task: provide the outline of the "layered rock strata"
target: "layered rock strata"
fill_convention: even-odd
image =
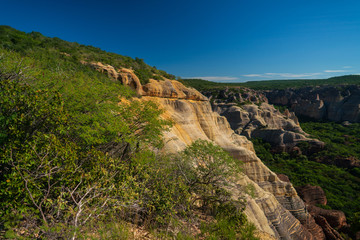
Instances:
[[[120,81],[123,85],[127,85],[136,90],[137,94],[140,95],[144,94],[142,87],[142,86],[139,79],[133,71],[134,70],[124,68],[118,69],[116,70],[113,66],[109,65],[105,65],[100,62],[91,62],[81,61],[82,64],[87,65],[102,73],[106,73],[111,79]]]
[[[303,116],[318,120],[327,120],[339,122],[347,121],[352,122],[360,122],[360,86],[356,85],[343,86],[339,85],[340,86],[330,86],[310,87],[295,89],[278,90],[268,91],[265,92],[270,103],[280,105],[288,106],[299,116]]]
[[[226,104],[222,103],[213,103],[213,109],[221,115],[226,117],[232,129],[237,133],[245,136],[248,138],[260,138],[267,142],[269,142],[275,150],[282,151],[291,151],[299,142],[307,142],[315,149],[320,149],[324,147],[324,143],[315,139],[309,139],[307,134],[302,130],[296,117],[293,112],[286,111],[282,113],[278,110],[274,108],[274,106],[264,102],[258,105],[254,104],[247,104],[240,106],[234,103],[230,103]]]
[[[316,206],[316,204],[327,205],[327,199],[325,194],[322,188],[318,186],[305,185],[296,188],[300,196],[304,201],[306,205],[308,211],[312,217],[321,228],[323,233],[321,238],[319,234],[319,239],[331,239],[341,240],[343,239],[336,229],[345,230],[349,228],[349,226],[346,221],[346,218],[344,212],[337,210],[329,210],[320,208]]]
[[[245,212],[249,220],[254,223],[258,230],[267,235],[279,239],[314,239],[309,231],[305,229],[299,220],[305,221],[308,216],[305,210],[305,206],[290,183],[281,181],[276,175],[266,167],[256,155],[251,142],[244,137],[234,133],[225,117],[213,112],[209,101],[204,101],[199,92],[197,97],[192,96],[190,99],[176,97],[185,95],[191,90],[177,83],[175,88],[174,82],[170,82],[173,88],[180,92],[168,94],[169,91],[162,88],[169,83],[157,82],[160,86],[153,86],[150,88],[144,86],[144,95],[143,100],[151,100],[156,102],[165,110],[164,117],[174,121],[174,125],[171,130],[165,133],[165,143],[164,151],[169,152],[175,152],[180,151],[197,139],[209,140],[217,144],[230,153],[237,159],[243,163],[244,175],[231,184],[231,191],[235,198],[245,194],[247,201],[247,206]],[[254,196],[246,195],[244,190],[248,185],[252,185]],[[154,91],[149,89],[163,89],[162,91]],[[151,81],[151,84],[155,85],[156,81]],[[166,95],[159,93],[165,91]]]
[[[245,197],[247,201],[245,212],[250,222],[254,223],[257,228],[262,239],[314,239],[313,235],[301,224],[309,217],[304,204],[297,194],[291,183],[282,181],[271,171],[267,168],[255,154],[252,143],[245,137],[237,134],[232,130],[226,118],[212,111],[210,103],[203,95],[193,89],[187,88],[176,81],[166,79],[162,81],[151,80],[146,86],[141,86],[140,81],[131,70],[123,69],[116,70],[110,66],[99,63],[84,63],[93,67],[97,70],[108,74],[111,78],[119,81],[135,89],[139,95],[143,95],[142,101],[150,100],[158,103],[164,110],[163,118],[172,119],[174,124],[170,131],[164,133],[165,146],[163,152],[175,152],[180,151],[197,139],[201,139],[211,141],[217,144],[234,156],[238,161],[243,163],[244,173],[229,183],[229,188],[234,198]],[[248,194],[246,190],[251,185],[252,195]]]

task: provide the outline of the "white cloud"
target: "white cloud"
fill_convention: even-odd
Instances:
[[[239,79],[235,77],[221,76],[198,76],[194,77],[182,77],[185,79],[202,79],[212,81],[232,81],[237,80]]]
[[[297,74],[293,73],[265,73],[263,74],[249,74],[243,75],[241,76],[248,77],[254,77],[271,78],[278,78],[276,77],[285,78],[298,78],[311,77],[320,75],[323,73],[301,73]]]
[[[320,75],[322,74],[320,73],[302,73],[298,74],[290,73],[265,73],[266,75],[274,77],[280,77],[289,78],[293,78],[310,77]]]
[[[347,70],[324,70],[324,72],[329,73],[335,73],[348,72]]]
[[[245,74],[247,75],[243,75],[241,76],[248,77],[263,77],[263,75],[259,74]]]
[[[348,69],[353,67],[352,66],[343,66],[344,69]]]

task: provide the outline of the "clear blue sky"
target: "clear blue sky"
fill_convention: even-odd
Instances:
[[[26,32],[36,31],[48,36],[98,47],[104,50],[129,56],[142,58],[149,64],[180,77],[201,77],[205,79],[220,81],[243,81],[265,79],[320,78],[339,75],[352,74],[360,74],[360,0],[355,0],[237,0],[128,0],[124,1],[61,0],[56,1],[18,0],[0,0],[0,25],[7,25]]]

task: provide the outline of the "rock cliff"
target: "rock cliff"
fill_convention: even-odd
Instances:
[[[237,133],[246,136],[248,139],[253,138],[260,138],[267,142],[269,142],[276,151],[291,151],[300,142],[309,142],[313,148],[322,149],[325,143],[315,139],[309,139],[308,136],[301,128],[296,117],[293,112],[286,111],[282,113],[271,105],[264,102],[258,105],[254,104],[246,104],[239,106],[234,103],[223,104],[219,103],[214,103],[213,105],[214,111],[218,112],[221,116],[225,116],[229,122],[232,129]]]
[[[291,108],[299,116],[303,116],[318,120],[327,120],[339,122],[347,121],[352,122],[360,122],[360,86],[356,85],[340,85],[338,86],[331,86],[309,87],[304,88],[280,90],[266,91],[265,93],[270,103],[280,105],[285,105]]]
[[[236,159],[243,162],[244,173],[228,185],[234,198],[245,196],[247,201],[245,212],[250,222],[254,223],[257,228],[262,239],[315,239],[305,225],[301,225],[311,216],[306,212],[304,203],[297,194],[290,182],[281,181],[276,174],[268,169],[255,154],[252,143],[244,136],[236,134],[231,128],[226,118],[213,111],[210,102],[198,91],[186,87],[176,81],[166,79],[162,81],[151,80],[148,84],[141,86],[131,71],[125,70],[125,74],[132,79],[127,84],[136,89],[138,93],[142,95],[141,101],[151,100],[158,103],[160,107],[164,109],[163,117],[171,120],[175,123],[170,130],[164,133],[165,146],[162,151],[169,152],[175,152],[180,151],[197,139],[201,139],[214,142],[230,153]],[[123,70],[113,72],[112,68],[105,66],[107,70],[97,62],[93,67],[100,71],[108,73],[110,77],[121,81],[126,84],[120,74]],[[251,186],[252,194],[247,194],[246,189]]]
[[[241,87],[234,87],[220,90],[216,89],[202,91],[202,93],[211,99],[213,110],[226,117],[231,127],[235,132],[248,138],[260,138],[272,145],[273,150],[280,152],[287,151],[300,150],[296,147],[300,142],[305,142],[309,143],[311,151],[317,151],[324,147],[324,143],[315,139],[309,139],[307,134],[301,128],[294,112],[291,112],[286,109],[282,113],[272,105],[268,104],[268,100],[264,93],[250,89]]]
[[[238,160],[244,162],[244,171],[245,175],[238,179],[238,181],[232,184],[231,190],[235,198],[244,194],[246,186],[252,185],[254,189],[254,197],[247,195],[247,206],[245,212],[251,222],[253,222],[262,233],[277,239],[313,239],[311,233],[301,224],[300,220],[305,222],[308,215],[305,210],[305,206],[290,183],[281,181],[276,175],[267,168],[255,154],[252,144],[246,137],[236,134],[231,128],[225,117],[213,112],[209,101],[205,101],[203,96],[196,91],[196,98],[192,93],[190,99],[181,97],[177,97],[193,91],[174,81],[170,81],[167,83],[159,81],[151,81],[152,87],[144,86],[144,100],[151,100],[157,102],[165,110],[164,117],[174,120],[174,126],[170,131],[165,133],[165,143],[164,151],[169,152],[175,152],[183,149],[192,142],[198,139],[213,141],[230,153]],[[175,88],[177,92],[169,95],[169,91],[164,91],[166,95],[159,94],[162,91],[154,91],[150,89],[162,89],[164,85]]]

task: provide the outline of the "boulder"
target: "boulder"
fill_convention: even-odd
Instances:
[[[313,186],[308,184],[308,185],[296,187],[297,192],[304,202],[309,205],[314,205],[319,204],[326,205],[327,203],[327,199],[325,193],[321,187],[319,186]]]
[[[322,228],[327,240],[344,240],[344,239],[336,230],[332,228],[324,217],[320,216],[315,216],[315,220],[318,225]]]
[[[277,177],[282,181],[286,182],[290,182],[290,181],[287,175],[283,174],[277,174]]]
[[[325,218],[332,228],[340,229],[348,226],[344,212],[337,210],[333,210],[323,209],[312,205],[308,205],[307,208],[310,214],[315,217],[317,216],[321,216]]]

